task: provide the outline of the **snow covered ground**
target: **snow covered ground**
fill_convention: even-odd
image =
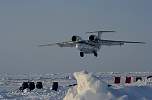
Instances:
[[[152,100],[152,97],[151,92],[152,94],[151,80],[147,80],[147,76],[151,76],[152,74],[152,73],[147,72],[122,73],[115,72],[103,73],[105,72],[99,73],[88,73],[84,71],[80,72],[78,72],[74,73],[74,77],[72,73],[65,73],[47,74],[43,75],[37,74],[28,74],[18,75],[0,74],[0,100],[52,100],[102,100]],[[26,90],[22,91],[24,92],[19,91],[19,87],[20,87],[23,81],[31,81],[36,82],[41,81],[43,84],[43,89],[37,89],[33,90],[30,92]],[[134,79],[130,85],[124,83],[124,80],[126,76],[133,76],[131,77],[139,76],[143,77],[143,81],[140,81],[134,82]],[[115,84],[113,83],[114,79],[113,76],[121,76],[122,80],[120,84]],[[56,82],[59,82],[59,87],[58,91],[51,90],[52,86],[52,83],[56,81]],[[79,85],[69,87],[69,85],[76,84],[76,83]],[[109,84],[113,86],[108,87]]]

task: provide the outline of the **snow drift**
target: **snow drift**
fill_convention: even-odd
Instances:
[[[145,86],[137,86],[125,87],[118,88],[108,87],[108,84],[102,81],[97,78],[92,74],[85,71],[81,71],[83,72],[75,72],[74,75],[75,79],[76,77],[77,82],[77,86],[74,87],[69,89],[65,97],[64,96],[64,100],[152,100],[152,95],[151,97],[152,89],[152,88]]]

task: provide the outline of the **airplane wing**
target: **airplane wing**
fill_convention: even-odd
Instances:
[[[39,45],[40,47],[45,46],[51,46],[58,45],[60,47],[75,47],[77,43],[77,42],[72,41],[69,41],[65,42],[56,42],[58,43],[45,44]]]
[[[140,42],[126,41],[121,41],[107,40],[100,40],[101,45],[105,45],[109,46],[116,45],[123,45],[127,43],[140,44],[145,44],[145,42]]]

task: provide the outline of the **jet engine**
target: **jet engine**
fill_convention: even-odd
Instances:
[[[72,36],[72,41],[78,41],[82,40],[80,36]]]
[[[98,37],[94,35],[90,35],[89,38],[90,41],[95,41],[97,38]]]

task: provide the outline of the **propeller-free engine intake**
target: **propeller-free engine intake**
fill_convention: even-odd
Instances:
[[[89,38],[90,41],[94,41],[97,40],[98,37],[95,35],[90,35]]]
[[[72,41],[75,41],[73,42],[78,41],[82,40],[80,36],[72,36]]]

